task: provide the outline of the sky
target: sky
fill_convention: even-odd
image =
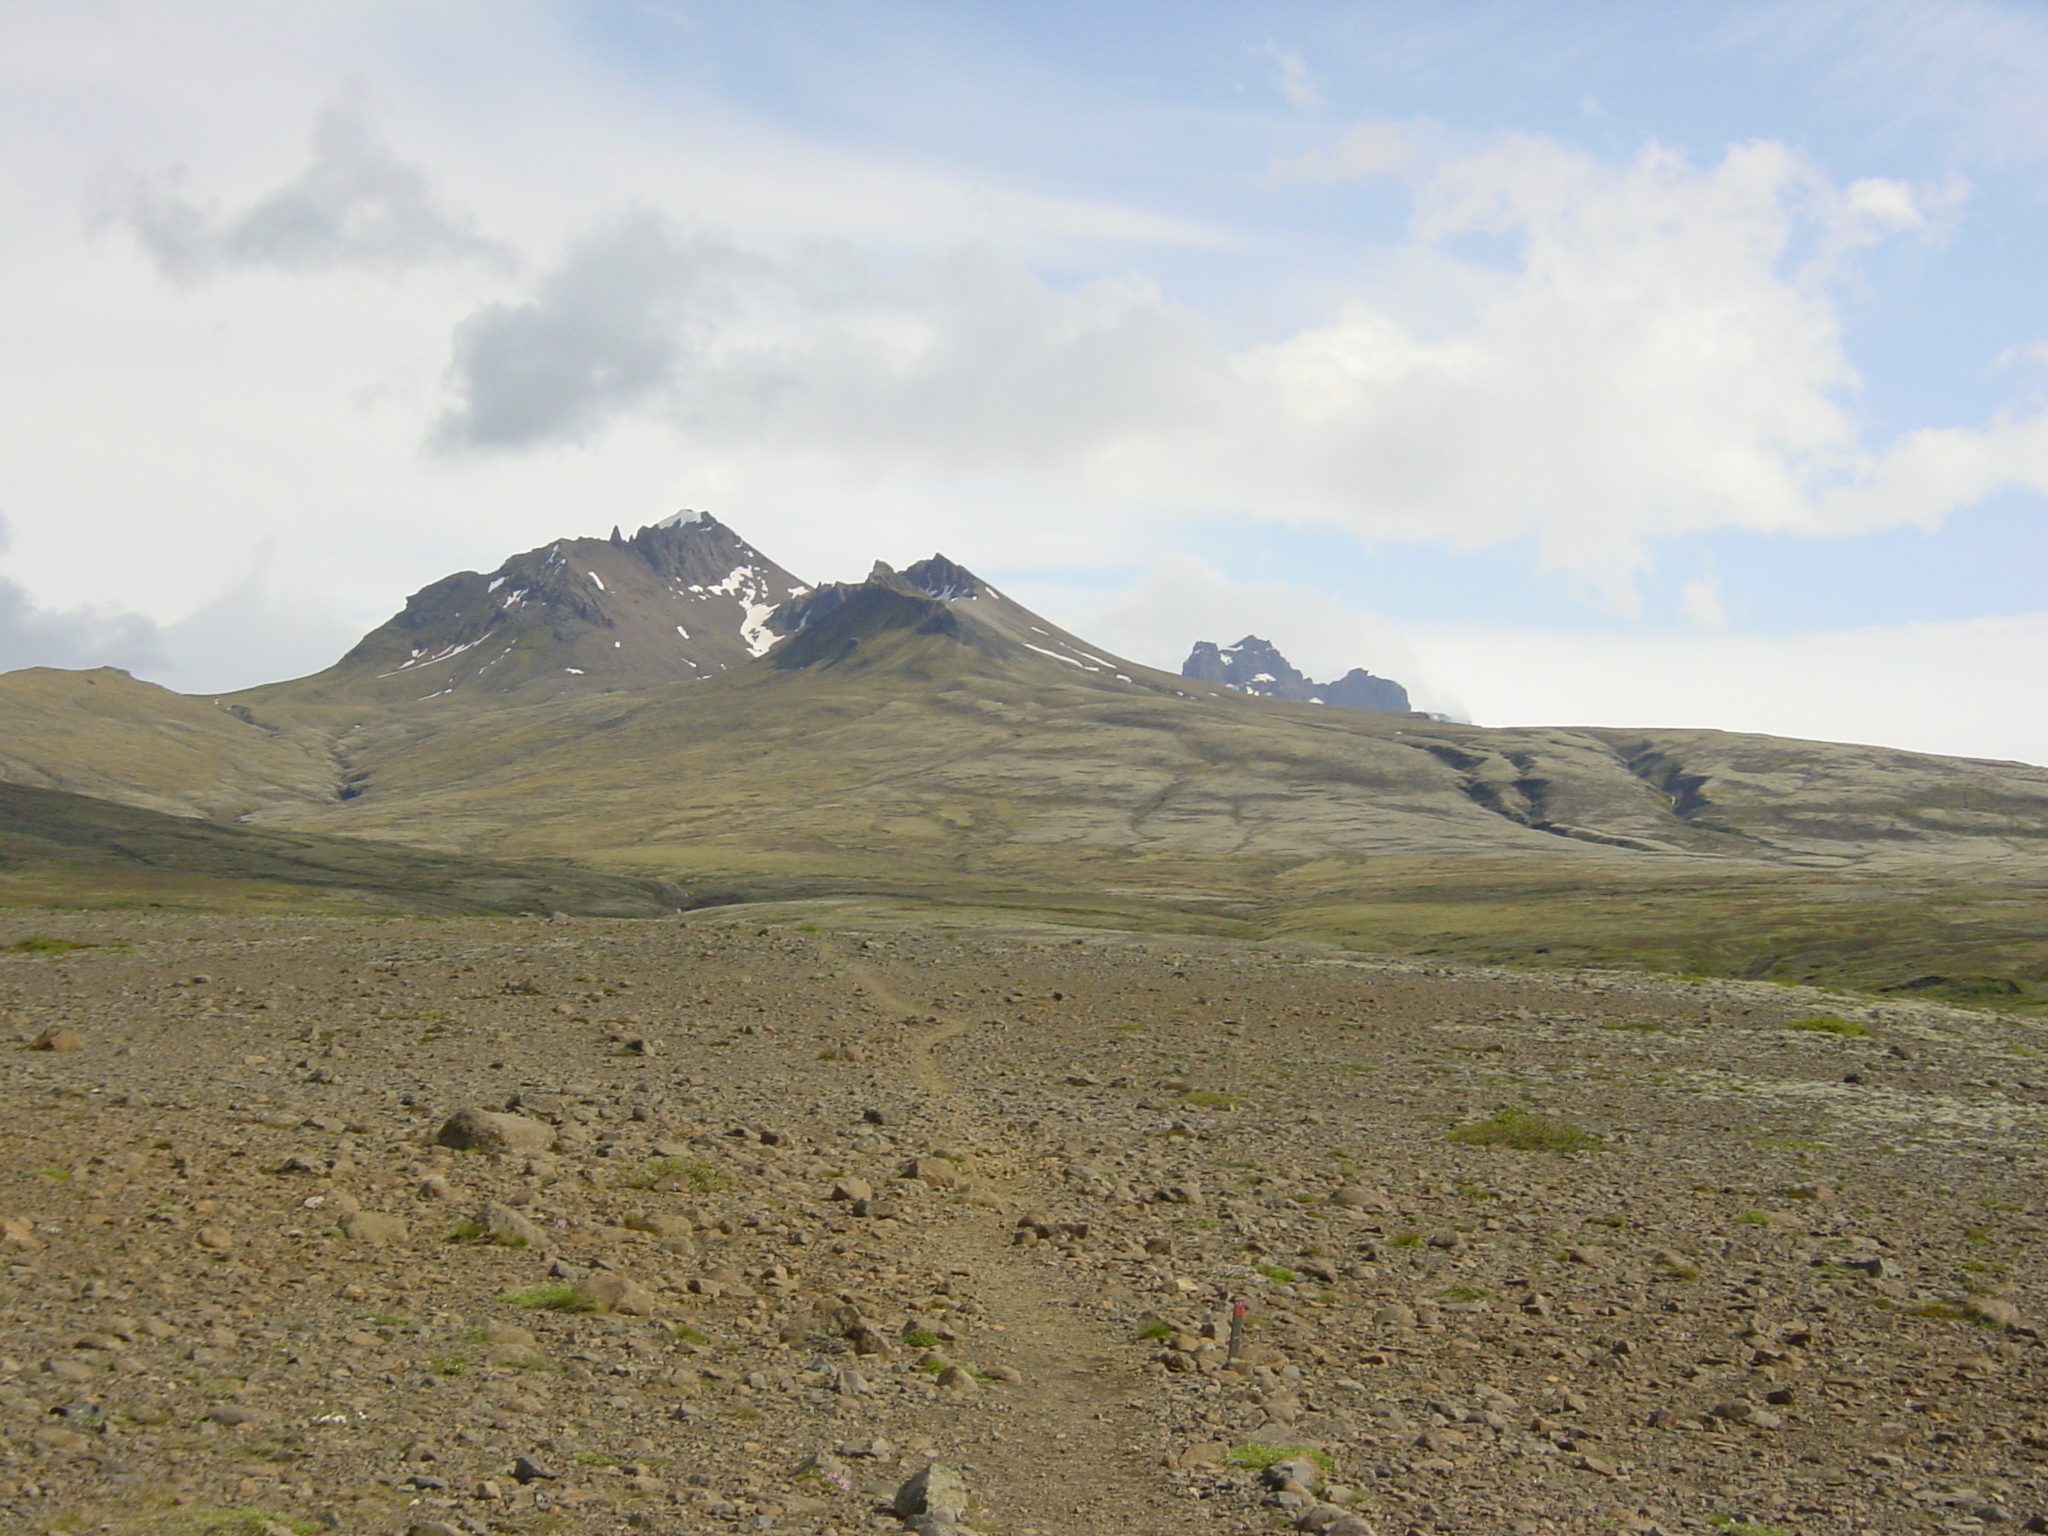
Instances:
[[[849,579],[942,550],[1060,623],[1139,661],[1175,670],[1194,642],[1261,634],[1316,678],[1363,666],[1407,683],[1418,705],[1482,723],[1710,727],[2048,763],[2048,8],[1999,0],[1210,3],[399,0],[0,0],[0,667],[109,665],[202,694],[318,670],[430,580],[551,541],[706,508],[807,581]]]

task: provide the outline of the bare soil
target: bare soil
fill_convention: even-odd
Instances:
[[[913,927],[826,906],[657,920],[399,919],[9,910],[0,921],[0,1260],[0,1528],[12,1531],[400,1533],[429,1521],[475,1533],[901,1530],[886,1502],[903,1478],[935,1458],[967,1479],[973,1529],[995,1533],[1711,1531],[1832,1533],[2048,1528],[2042,1232],[2048,1200],[2048,1028],[2014,1017],[1753,983],[1360,960],[1329,949],[991,924]],[[551,1151],[493,1158],[434,1144],[455,1109],[508,1107],[552,1126]],[[1601,1139],[1566,1154],[1452,1140],[1506,1106]],[[1315,1495],[1267,1488],[1252,1465],[1300,1449],[1330,1468]],[[552,1310],[610,1273],[636,1282],[631,1311]],[[523,1215],[540,1240],[498,1247],[475,1235],[487,1202]],[[554,1476],[515,1480],[522,1456]]]

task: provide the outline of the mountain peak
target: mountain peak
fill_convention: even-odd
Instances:
[[[769,616],[809,587],[706,512],[685,510],[626,537],[615,527],[610,538],[564,538],[512,557],[488,575],[466,570],[443,578],[412,594],[403,611],[371,632],[334,666],[309,678],[256,691],[330,702],[424,702],[446,698],[533,697],[645,687],[718,675],[765,653],[778,637]]]
[[[1317,684],[1293,667],[1270,641],[1249,634],[1234,646],[1220,647],[1210,641],[1197,642],[1181,670],[1183,676],[1219,684],[1256,696],[1384,711],[1407,712],[1411,707],[1405,687],[1356,667],[1331,683]]]

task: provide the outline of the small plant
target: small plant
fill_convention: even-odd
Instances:
[[[938,1345],[940,1341],[938,1335],[930,1329],[914,1324],[906,1324],[900,1335],[903,1342],[909,1348],[929,1350]]]
[[[711,1341],[709,1335],[687,1323],[679,1323],[674,1326],[674,1335],[678,1342],[697,1345],[708,1345]]]
[[[1258,1264],[1254,1266],[1258,1273],[1275,1284],[1294,1284],[1299,1278],[1295,1271],[1282,1265],[1274,1264]]]
[[[1605,1145],[1604,1138],[1564,1121],[1515,1106],[1504,1106],[1489,1118],[1458,1127],[1449,1133],[1449,1140],[1465,1145],[1502,1147],[1523,1151],[1536,1151],[1561,1154],[1591,1150]]]
[[[1457,1282],[1437,1293],[1438,1299],[1451,1302],[1474,1302],[1492,1299],[1493,1293],[1485,1287],[1467,1282]]]
[[[1822,1033],[1848,1038],[1866,1037],[1869,1031],[1863,1023],[1831,1015],[1816,1015],[1805,1018],[1789,1021],[1787,1027],[1799,1031]]]
[[[428,1365],[433,1374],[449,1377],[458,1377],[467,1373],[469,1362],[466,1356],[458,1355],[436,1355],[429,1358]]]
[[[603,1310],[600,1304],[572,1285],[555,1282],[535,1285],[504,1293],[502,1299],[523,1308],[571,1313],[593,1313]]]
[[[1207,1090],[1190,1090],[1180,1095],[1181,1103],[1190,1107],[1224,1110],[1233,1110],[1239,1106],[1239,1100],[1229,1093]]]
[[[1283,1461],[1298,1458],[1306,1458],[1312,1461],[1326,1474],[1332,1470],[1333,1464],[1328,1454],[1320,1449],[1307,1446],[1281,1446],[1249,1441],[1231,1448],[1228,1459],[1230,1465],[1253,1470],[1262,1470]]]
[[[1459,1184],[1454,1191],[1458,1197],[1470,1201],[1479,1201],[1494,1200],[1499,1198],[1497,1193],[1482,1186],[1470,1182]]]
[[[1422,1247],[1425,1240],[1422,1233],[1414,1231],[1403,1231],[1390,1239],[1390,1247],[1405,1249],[1410,1249]]]
[[[1976,1320],[1977,1314],[1961,1304],[1944,1301],[1927,1301],[1903,1308],[1907,1315],[1924,1318],[1957,1321],[1967,1321]]]
[[[35,1170],[36,1176],[58,1181],[69,1181],[72,1177],[71,1170],[63,1168],[44,1168]]]
[[[617,1187],[650,1190],[681,1186],[696,1194],[716,1193],[730,1187],[731,1177],[708,1162],[666,1157],[649,1161],[639,1171],[616,1180]]]
[[[578,1451],[571,1455],[570,1460],[576,1464],[595,1467],[609,1467],[617,1464],[617,1458],[596,1452]]]
[[[39,935],[30,935],[16,941],[7,947],[11,952],[31,954],[50,954],[95,947],[93,943]]]
[[[1737,1224],[1752,1226],[1771,1226],[1771,1218],[1768,1213],[1760,1210],[1750,1209],[1740,1213],[1734,1218]]]
[[[1718,1514],[1709,1517],[1712,1523],[1729,1536],[1793,1536],[1787,1528]]]
[[[1143,1319],[1137,1326],[1136,1335],[1140,1341],[1162,1341],[1172,1338],[1176,1331],[1166,1320],[1155,1316]]]

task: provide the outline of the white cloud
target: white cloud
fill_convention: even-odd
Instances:
[[[506,248],[477,234],[473,219],[444,200],[421,168],[397,158],[373,125],[362,89],[348,90],[320,114],[312,133],[310,162],[295,177],[238,212],[226,214],[181,194],[182,173],[116,174],[103,179],[93,203],[97,219],[126,227],[170,279],[188,284],[236,268],[270,267],[299,272],[349,266],[396,270],[447,260],[480,260],[501,265],[509,259]]]
[[[1407,634],[1430,672],[1465,698],[1480,724],[1714,728],[2048,764],[2048,718],[2031,705],[2048,670],[2048,611],[2008,617],[1908,624],[1802,635],[1675,634],[1616,636],[1529,629],[1411,626]]]
[[[161,662],[162,650],[158,628],[148,617],[98,605],[58,611],[41,605],[17,583],[0,576],[0,671],[35,666],[71,668],[110,665],[138,668]],[[8,546],[8,527],[0,518],[0,552]]]
[[[1309,111],[1325,105],[1325,99],[1301,53],[1284,49],[1270,39],[1253,51],[1271,60],[1275,66],[1274,84],[1286,101],[1298,110]]]
[[[1726,629],[1729,619],[1718,576],[1707,575],[1690,580],[1683,585],[1681,592],[1681,611],[1692,622],[1704,628]]]
[[[1545,558],[1623,610],[1657,540],[1722,526],[1828,536],[1934,520],[2009,483],[2048,487],[2048,418],[2018,410],[1985,427],[1910,434],[1887,449],[1863,443],[1832,290],[1850,249],[1931,224],[1920,193],[1898,182],[1862,181],[1843,192],[1781,144],[1740,144],[1704,168],[1654,145],[1618,165],[1528,135],[1510,135],[1413,165],[1413,232],[1398,264],[1416,289],[1463,294],[1455,314],[1425,313],[1398,282],[1358,293],[1323,322],[1267,344],[1233,350],[1140,277],[1053,286],[1012,257],[980,245],[890,268],[842,250],[776,259],[645,216],[619,221],[578,243],[522,300],[479,309],[459,330],[444,439],[509,448],[586,435],[618,413],[651,413],[698,452],[815,452],[868,477],[894,472],[1020,477],[1133,509],[1205,509],[1468,548],[1533,535]],[[1464,254],[1473,239],[1496,243],[1487,262]]]

